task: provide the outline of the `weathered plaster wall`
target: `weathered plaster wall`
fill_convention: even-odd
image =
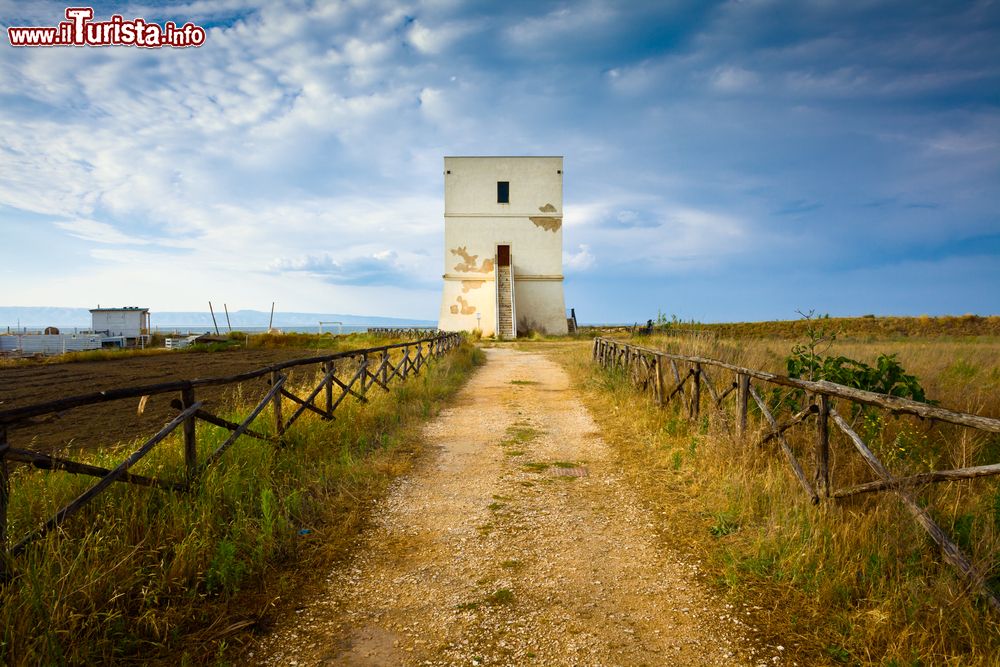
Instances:
[[[518,322],[529,322],[537,330],[559,333],[566,332],[565,312],[562,285],[562,157],[502,158],[445,158],[445,273],[439,326],[445,330],[474,330],[478,324],[486,336],[495,333],[496,306],[495,267],[497,244],[511,245],[515,295],[515,312]],[[510,203],[503,204],[497,201],[497,181],[509,181]]]

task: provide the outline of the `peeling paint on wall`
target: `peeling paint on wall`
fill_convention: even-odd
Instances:
[[[492,259],[483,259],[481,266],[477,267],[477,263],[478,255],[471,255],[467,250],[467,246],[462,246],[450,250],[450,253],[463,259],[463,263],[455,265],[454,270],[458,272],[487,273],[491,272],[494,267]]]
[[[561,228],[562,218],[558,217],[551,217],[547,216],[545,217],[529,217],[532,223],[545,230],[555,232]]]
[[[484,285],[485,281],[481,280],[462,280],[462,292],[467,293],[473,289],[479,289]]]
[[[455,314],[470,315],[476,313],[476,307],[471,305],[462,297],[458,296],[456,300],[459,305],[450,305],[450,313]]]
[[[558,210],[550,203],[547,203],[543,206],[539,207],[539,211],[543,213],[554,213]]]

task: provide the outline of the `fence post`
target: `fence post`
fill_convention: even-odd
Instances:
[[[366,353],[362,355],[360,362],[360,366],[362,370],[361,375],[361,394],[362,396],[366,395],[368,389],[371,383],[368,370],[368,355]]]
[[[12,575],[12,571],[8,557],[7,542],[7,516],[10,493],[9,474],[6,457],[9,446],[5,427],[0,426],[0,583],[9,581]]]
[[[187,475],[189,483],[193,482],[198,467],[197,458],[196,427],[196,419],[193,413],[184,422],[182,426],[183,431],[184,453]],[[186,410],[195,403],[195,393],[193,387],[187,386],[181,392],[181,396],[182,408]]]
[[[388,370],[389,354],[388,350],[384,350],[382,354],[381,365],[380,363],[381,371],[381,382],[384,386],[388,387]]]
[[[700,363],[696,363],[694,367],[693,384],[692,394],[689,412],[689,419],[693,421],[698,420],[700,407],[701,367]]]
[[[747,429],[747,417],[749,393],[750,379],[748,375],[742,373],[738,375],[738,413],[737,417],[738,429],[738,433],[741,438],[745,436]]]
[[[594,340],[592,355],[592,359],[596,360],[597,359],[598,351],[598,340],[596,337]]]
[[[273,411],[276,435],[280,438],[284,433],[284,426],[282,414],[282,396],[280,391],[276,391],[272,400]],[[278,382],[281,377],[280,372],[274,371],[271,375],[271,382],[273,387]]]
[[[828,419],[830,410],[829,397],[823,394],[818,395],[819,403],[817,417],[815,461],[815,486],[817,494],[827,498],[830,494],[829,465],[829,426]]]
[[[663,359],[662,355],[657,354],[655,358],[656,372],[656,381],[658,405],[661,407],[665,405],[664,378]]]
[[[326,381],[325,387],[326,411],[327,415],[332,417],[333,409],[333,380],[330,376]],[[329,376],[335,367],[335,361],[323,362],[322,368],[325,377]]]

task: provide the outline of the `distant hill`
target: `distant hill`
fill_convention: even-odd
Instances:
[[[68,328],[82,328],[91,326],[91,316],[87,308],[30,307],[10,307],[0,306],[0,330],[17,327],[40,328],[48,326]],[[435,326],[437,321],[413,319],[341,314],[284,312],[276,311],[274,315],[274,327],[317,326],[319,321],[338,321],[348,326]],[[210,329],[212,323],[210,312],[160,311],[151,311],[152,327],[191,326],[199,325]],[[229,319],[234,329],[241,327],[267,327],[270,316],[270,312],[251,310],[229,311]],[[220,310],[215,315],[221,329],[226,325],[225,313]]]

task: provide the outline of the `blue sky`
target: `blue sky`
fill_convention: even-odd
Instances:
[[[797,308],[839,315],[1000,313],[1000,4],[741,0],[729,2],[262,2],[197,0],[187,4],[96,4],[96,16],[192,21],[209,29],[205,45],[196,49],[79,48],[13,49],[3,37],[0,57],[0,305],[47,306],[144,305],[156,310],[201,310],[207,300],[266,311],[274,299],[282,310],[437,318],[443,262],[443,155],[565,155],[564,258],[567,302],[584,322],[636,321],[663,313],[706,321],[795,318]],[[66,4],[0,2],[0,24],[56,25]]]

